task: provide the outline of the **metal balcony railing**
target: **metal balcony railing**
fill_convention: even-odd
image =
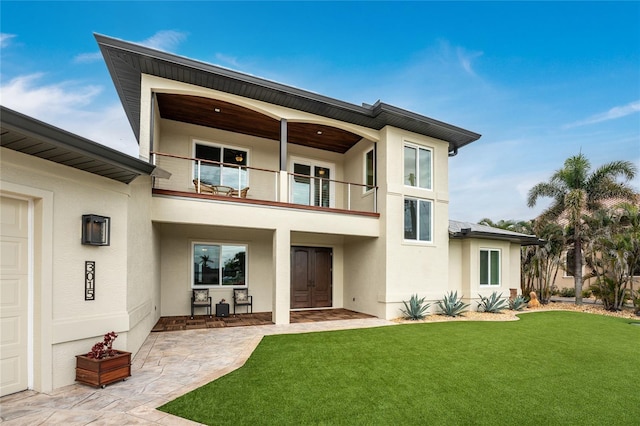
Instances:
[[[152,152],[152,160],[155,165],[171,174],[169,179],[155,177],[153,188],[180,193],[193,193],[206,194],[216,197],[243,198],[249,201],[253,200],[309,206],[320,208],[377,213],[377,187],[287,172],[186,157],[171,154]]]

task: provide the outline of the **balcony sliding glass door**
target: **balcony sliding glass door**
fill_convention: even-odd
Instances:
[[[235,189],[240,189],[247,186],[247,172],[246,167],[241,167],[247,165],[247,152],[243,150],[222,146],[218,146],[200,143],[195,143],[195,158],[225,164],[217,164],[205,162],[200,162],[200,168],[196,162],[194,166],[194,180],[199,178],[202,183],[212,185],[221,185],[231,187]]]
[[[293,203],[298,204],[325,207],[333,207],[334,203],[332,177],[332,167],[329,165],[318,165],[312,163],[293,161],[293,177],[291,187],[291,199]]]

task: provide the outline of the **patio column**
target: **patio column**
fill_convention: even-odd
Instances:
[[[288,125],[287,120],[283,118],[280,121],[280,139],[279,162],[279,166],[280,166],[278,187],[279,191],[277,200],[281,202],[289,202],[289,185],[287,169],[288,169],[287,159],[288,153]]]
[[[273,236],[273,282],[272,286],[273,292],[272,301],[272,321],[276,324],[289,324],[290,320],[290,251],[291,244],[290,239],[290,230],[287,228],[279,228],[274,231]]]
[[[280,171],[287,171],[287,149],[288,139],[287,128],[288,130],[287,120],[283,118],[280,124]]]

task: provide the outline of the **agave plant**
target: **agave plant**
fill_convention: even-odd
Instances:
[[[404,305],[406,309],[401,309],[401,311],[405,316],[406,319],[414,320],[418,320],[422,319],[426,316],[426,312],[430,305],[430,303],[424,304],[425,297],[418,299],[417,294],[411,296],[409,303],[403,301]]]
[[[496,313],[500,313],[500,311],[506,309],[506,299],[502,299],[502,292],[499,296],[495,290],[489,297],[485,297],[480,294],[480,302],[478,302],[478,312]]]
[[[521,295],[519,295],[514,298],[509,300],[509,307],[511,310],[520,311],[524,309],[528,303],[525,297]]]
[[[443,299],[438,301],[438,304],[441,310],[443,315],[454,317],[461,315],[466,309],[469,305],[462,302],[462,295],[459,299],[456,292],[452,291],[445,295]]]

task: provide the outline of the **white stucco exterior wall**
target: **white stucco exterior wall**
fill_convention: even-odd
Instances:
[[[128,341],[131,319],[128,303],[128,274],[129,250],[129,208],[131,189],[129,185],[3,148],[1,154],[2,176],[2,191],[12,190],[14,194],[33,200],[35,221],[33,228],[35,247],[33,258],[33,283],[32,296],[34,300],[33,318],[34,324],[33,340],[34,354],[34,389],[45,392],[75,382],[75,355],[87,352],[107,332],[114,330],[120,335],[114,346],[119,349],[136,351],[141,343],[139,336],[132,346]],[[91,213],[111,217],[111,246],[87,246],[81,244],[81,215]],[[84,301],[85,261],[95,261],[96,296],[94,301]],[[147,244],[143,236],[136,234],[141,244]],[[47,263],[50,258],[50,270]]]

